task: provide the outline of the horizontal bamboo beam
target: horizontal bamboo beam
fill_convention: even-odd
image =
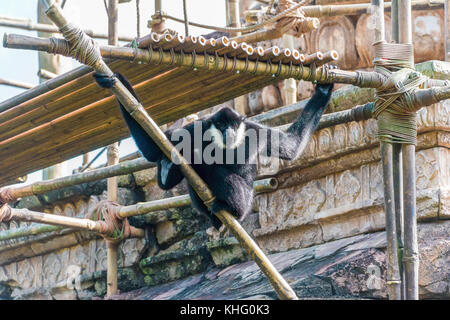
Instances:
[[[149,64],[178,65],[178,66],[195,68],[208,71],[216,70],[220,72],[233,72],[246,73],[255,76],[278,76],[280,79],[291,78],[306,80],[316,80],[321,83],[330,83],[328,82],[351,84],[361,87],[377,88],[383,85],[387,78],[381,74],[376,72],[358,71],[350,71],[335,69],[329,69],[320,67],[316,68],[311,68],[307,66],[291,66],[280,62],[279,64],[268,64],[264,62],[250,61],[237,59],[235,60],[225,57],[216,56],[210,55],[207,60],[203,54],[184,54],[167,52],[159,50],[148,50],[125,47],[104,46],[100,46],[100,52],[103,58],[125,60]],[[54,47],[50,39],[31,37],[19,35],[5,34],[3,44],[7,48],[44,51],[51,53],[60,53],[68,52],[63,49],[59,52],[54,52]],[[448,81],[431,79],[423,85],[426,87],[437,86],[448,86]],[[418,100],[426,97],[429,98],[433,91],[426,93],[422,93],[416,97],[417,102],[422,106],[428,106],[427,102]],[[67,40],[57,39],[61,47],[68,46]],[[330,56],[335,56],[335,52],[331,51]]]
[[[22,29],[26,30],[43,32],[52,33],[59,33],[59,29],[54,25],[38,23],[34,23],[29,19],[25,19],[15,18],[0,16],[0,26],[7,27]],[[84,32],[93,38],[102,39],[108,39],[108,34],[94,31],[89,29],[85,29]],[[119,40],[128,42],[133,41],[136,37],[124,36],[119,36]]]
[[[23,237],[33,236],[45,233],[55,232],[64,229],[60,226],[49,225],[45,224],[32,224],[32,225],[24,227],[17,228],[0,231],[0,241],[15,239]]]
[[[238,59],[234,60],[229,58],[211,55],[206,60],[204,55],[197,53],[196,55],[190,54],[184,54],[167,52],[159,50],[148,50],[125,47],[99,46],[100,52],[103,58],[127,60],[139,63],[172,65],[195,68],[209,71],[228,72],[235,72],[251,74],[255,76],[276,76],[281,79],[292,78],[312,81],[327,82],[344,83],[357,85],[361,87],[367,87],[376,88],[381,86],[385,80],[385,76],[375,72],[357,71],[348,71],[336,69],[329,70],[321,67],[317,68],[311,68],[307,66],[299,65],[290,66],[289,64],[269,64],[264,62],[250,61]],[[7,48],[44,51],[51,53],[63,54],[68,51],[63,49],[58,52],[54,52],[55,47],[50,39],[40,38],[9,34],[4,34],[3,46]],[[55,39],[60,43],[59,47],[63,48],[69,44],[63,39]]]
[[[27,89],[31,89],[34,85],[17,81],[12,80],[2,79],[0,77],[0,85],[4,85],[18,88]]]
[[[6,203],[4,195],[5,193],[9,193],[9,198],[16,199],[27,196],[42,194],[46,192],[80,184],[99,180],[116,176],[123,175],[153,167],[156,165],[142,158],[137,159],[123,162],[116,165],[81,173],[55,179],[35,182],[29,185],[12,188],[5,188],[0,191],[0,203]]]
[[[11,210],[11,215],[10,219],[16,221],[20,221],[35,222],[48,225],[86,230],[98,233],[107,236],[111,235],[103,230],[108,229],[106,223],[103,221],[95,221],[88,219],[76,218],[34,211],[27,209],[8,208]],[[144,230],[130,226],[130,238],[143,238],[145,234]]]
[[[57,88],[71,81],[81,77],[92,71],[90,67],[85,66],[81,66],[56,77],[44,82],[16,96],[10,98],[0,103],[0,113],[10,109],[13,107],[25,102],[33,99],[39,96]]]
[[[332,16],[353,15],[370,14],[371,3],[363,3],[361,4],[352,4],[330,5],[322,5],[306,6],[302,7],[305,14],[310,17],[314,17],[318,18],[323,17]],[[419,1],[412,1],[412,5],[413,9],[417,10],[432,9],[436,9],[443,8],[444,4],[444,0],[423,0]],[[392,4],[391,2],[385,2],[384,4],[385,12],[389,12],[391,10]]]
[[[189,195],[182,195],[180,196],[147,202],[143,202],[132,205],[119,207],[119,217],[123,219],[133,216],[143,215],[153,212],[189,206],[191,205],[191,200]],[[28,226],[20,228],[1,231],[0,234],[0,241],[13,239],[22,237],[57,231],[61,230],[64,227],[69,227],[66,225],[59,225],[35,224],[37,225]],[[257,193],[261,193],[275,191],[278,186],[278,180],[274,177],[265,179],[254,181],[254,191]],[[76,219],[84,221],[77,222],[83,226],[87,225],[86,219]],[[87,229],[89,230],[98,232],[97,229]],[[70,218],[68,223],[72,223],[72,218]],[[98,226],[91,228],[99,228]]]

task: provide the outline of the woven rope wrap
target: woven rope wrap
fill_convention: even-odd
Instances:
[[[12,191],[13,190],[9,188],[5,188],[1,190],[0,191],[0,205],[13,202],[17,200],[15,196],[13,195]]]
[[[60,28],[60,30],[64,37],[69,43],[69,47],[65,44],[61,44],[61,42],[52,40],[52,45],[54,45],[56,50],[57,47],[64,52],[64,55],[73,57],[81,63],[89,66],[95,69],[97,65],[102,59],[98,45],[87,35],[81,29],[74,25],[70,23]]]
[[[289,10],[298,4],[290,0],[279,0],[278,7],[278,12],[287,12],[276,24],[276,28],[284,33],[299,37],[303,34],[313,30],[306,22],[312,18],[305,17],[302,7],[300,7],[290,12]]]
[[[131,233],[131,227],[127,219],[122,219],[119,214],[120,206],[116,203],[108,200],[104,200],[99,202],[96,207],[93,213],[88,214],[87,218],[97,221],[104,221],[104,224],[102,224],[100,232],[103,238],[107,239],[105,240],[117,241],[128,238]]]
[[[413,53],[413,49],[412,45],[406,44],[389,44],[382,42],[374,45],[376,58],[374,61],[376,71],[384,75],[389,78],[384,85],[377,89],[377,100],[374,107],[374,116],[378,121],[378,137],[381,141],[392,143],[416,144],[417,136],[416,111],[421,107],[415,104],[412,95],[428,78],[420,73],[414,70]]]
[[[3,204],[1,205],[0,206],[0,223],[5,223],[10,221],[12,217],[12,211],[9,205],[7,204]]]

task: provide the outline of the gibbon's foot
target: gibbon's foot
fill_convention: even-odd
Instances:
[[[220,236],[220,232],[214,227],[213,226],[206,229],[206,233],[210,241],[217,240],[219,240]]]
[[[219,229],[219,237],[221,238],[225,238],[230,236],[230,231],[226,226],[222,224],[222,225]]]
[[[110,77],[105,74],[96,72],[93,75],[93,76],[100,87],[108,89],[112,88],[113,86],[117,80],[116,74],[115,76]]]

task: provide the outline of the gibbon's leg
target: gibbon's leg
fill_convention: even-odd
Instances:
[[[239,218],[239,220],[243,220],[252,209],[253,195],[253,186],[248,184],[240,175],[233,173],[229,173],[226,168],[218,168],[221,172],[216,177],[217,183],[209,186],[216,198],[211,207],[211,212],[216,213],[222,210],[228,211],[232,214]]]
[[[162,153],[158,147],[139,124],[127,111],[121,103],[117,100],[123,117],[136,144],[138,148],[142,154],[148,161],[155,162],[161,159]],[[114,84],[117,79],[123,83],[125,87],[129,90],[138,101],[140,101],[135,92],[132,86],[125,77],[120,74],[116,73],[114,77],[109,77],[103,74],[98,73],[94,73],[94,77],[100,87],[110,89]]]
[[[157,162],[158,168],[158,184],[162,189],[167,190],[172,188],[180,182],[183,178],[181,170],[164,156],[159,148],[134,118],[130,115],[119,101],[117,101],[123,117],[138,148],[142,154],[148,161]],[[116,73],[114,77],[109,77],[103,74],[98,73],[94,73],[94,77],[96,80],[100,87],[110,89],[114,84],[117,79],[123,83],[125,87],[129,90],[138,101],[140,101],[132,86],[125,77],[120,74]],[[165,132],[166,136],[171,136],[171,131]]]
[[[214,214],[212,214],[203,202],[198,196],[194,190],[189,186],[188,185],[189,194],[191,199],[192,205],[199,213],[209,218],[213,226],[215,227],[218,231],[222,223],[221,222]]]
[[[182,181],[184,177],[179,167],[170,161],[163,155],[162,159],[157,162],[158,172],[157,177],[157,181],[160,188],[164,190],[169,190],[176,186]]]

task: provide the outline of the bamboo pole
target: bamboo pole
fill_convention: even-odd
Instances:
[[[92,231],[106,236],[110,236],[109,231],[104,231],[108,229],[106,223],[103,221],[94,221],[90,219],[86,219],[63,216],[24,209],[9,208],[11,212],[10,220],[31,222],[35,222],[48,225]],[[140,238],[144,237],[144,230],[130,226],[130,238]],[[40,229],[38,233],[42,233]],[[3,234],[4,240],[6,238]],[[20,235],[23,236],[24,232]],[[50,231],[55,231],[55,229]]]
[[[445,40],[445,61],[450,61],[450,0],[445,0],[444,16],[445,20],[445,30],[444,30],[446,42]]]
[[[296,80],[292,78],[284,80],[284,92],[286,105],[289,105],[294,103],[297,102],[297,89]],[[283,35],[283,45],[285,48],[294,49],[294,37],[291,35],[284,34],[286,35]]]
[[[418,283],[419,262],[418,255],[417,230],[416,201],[415,156],[415,145],[407,144],[402,144],[403,174],[404,201],[403,205],[404,215],[404,254],[403,258],[404,262],[405,280],[405,298],[408,300],[419,300]],[[411,0],[403,0],[398,3],[398,14],[400,23],[399,26],[399,42],[412,44],[412,29],[411,4]]]
[[[227,25],[234,28],[241,28],[240,17],[240,10],[239,6],[240,6],[239,0],[227,0]],[[245,116],[248,102],[245,96],[241,96],[234,99],[234,109],[241,114]],[[241,36],[241,33],[230,34],[237,37]]]
[[[18,199],[26,196],[37,195],[67,187],[80,184],[99,180],[114,176],[123,175],[153,167],[156,165],[142,158],[138,158],[138,159],[126,161],[119,164],[72,175],[51,180],[40,181],[24,186],[20,186],[12,188],[5,188],[1,190],[9,189],[12,199]],[[0,203],[5,203],[4,199],[0,198]]]
[[[397,251],[398,247],[397,243],[396,224],[394,196],[393,158],[393,147],[392,143],[380,141],[380,148],[383,172],[384,197],[385,217],[385,226],[387,238],[386,260],[387,266],[387,281],[389,300],[401,300],[401,282]],[[384,0],[371,0],[373,11],[372,13],[374,21],[375,27],[374,31],[375,35],[375,43],[385,42]]]
[[[60,56],[53,55],[43,52],[38,52],[39,69],[46,69],[56,74],[60,74],[63,66],[62,63],[63,63]],[[64,175],[66,167],[66,163],[62,162],[45,168],[42,171],[42,179],[47,180],[60,177]],[[51,23],[45,13],[44,4],[38,0],[37,12],[37,16],[38,22],[43,23]],[[38,32],[38,36],[43,37],[50,37],[54,35],[54,34],[46,32]],[[39,79],[40,83],[44,82],[46,79],[40,77]],[[60,4],[62,0],[56,0],[56,3]]]
[[[397,248],[396,219],[395,213],[394,192],[393,161],[393,144],[384,142],[381,142],[381,155],[383,171],[384,196],[386,224],[387,246],[386,258],[387,268],[387,277],[388,293],[390,300],[401,300],[401,281]]]
[[[406,144],[402,146],[403,168],[403,179],[404,193],[403,197],[404,201],[403,205],[404,215],[404,256],[403,256],[405,275],[405,298],[408,300],[419,300],[418,289],[418,277],[419,261],[418,254],[417,231],[416,201],[415,174],[415,146],[413,145]]]
[[[318,17],[316,18],[332,16],[351,15],[359,15],[369,13],[370,8],[370,4],[366,3],[359,4],[352,4],[330,5],[323,5],[305,6],[302,8],[306,15],[310,17]],[[442,0],[421,0],[419,1],[412,1],[413,9],[418,10],[435,9],[442,8],[444,1]],[[393,10],[392,7],[394,6],[393,2],[384,2],[384,8],[386,12]]]
[[[189,195],[182,195],[180,196],[147,202],[143,202],[132,205],[119,207],[119,217],[123,219],[128,218],[133,216],[137,216],[165,210],[190,206],[191,204],[191,200]],[[0,241],[13,239],[21,237],[41,234],[61,230],[63,226],[51,226],[44,224],[35,224],[37,225],[28,226],[20,228],[0,231]],[[253,185],[254,191],[256,193],[262,193],[275,191],[278,187],[278,181],[275,177],[255,181]],[[158,215],[154,215],[154,221],[156,224]]]
[[[396,227],[397,242],[398,248],[398,260],[401,285],[401,299],[405,300],[405,281],[403,263],[404,247],[403,232],[403,177],[402,154],[402,148],[400,144],[393,144],[393,176],[394,192],[395,214],[396,219],[395,223]],[[393,43],[399,43],[399,27],[400,20],[398,14],[398,0],[392,0],[391,21],[392,37]]]
[[[164,154],[178,163],[185,177],[203,201],[208,207],[212,202],[214,197],[207,186],[170,142],[161,130],[156,124],[148,115],[143,107],[129,92],[122,83],[117,81],[111,90],[130,113],[161,149]],[[235,218],[228,212],[221,211],[216,214],[221,221],[231,230],[244,248],[246,248],[249,254],[255,261],[266,275],[281,299],[297,299],[296,294],[282,276],[278,272],[254,241],[239,224]],[[47,0],[49,7],[47,14],[59,28],[66,26],[68,22],[63,15],[60,7],[56,6],[51,0]],[[96,57],[97,61],[95,64],[96,70],[109,76],[113,76],[112,72],[100,57]]]
[[[111,296],[117,294],[118,288],[118,248],[121,241],[106,240],[107,250],[107,296]],[[108,45],[112,45],[116,46],[118,42],[118,0],[108,0]],[[118,198],[118,180],[117,176],[107,178],[107,191],[108,201],[117,202]],[[115,142],[107,147],[107,162],[108,166],[117,165],[119,162],[119,143]]]
[[[5,17],[0,17],[0,26],[15,28],[33,31],[36,31],[50,33],[59,33],[59,29],[55,26],[51,24],[39,23],[34,23],[29,19],[25,19]],[[108,39],[108,34],[92,31],[94,30],[85,29],[84,32],[93,38],[102,39]],[[134,40],[134,37],[120,36],[118,39],[121,41],[129,42]]]
[[[17,81],[11,80],[1,79],[0,77],[0,85],[4,85],[18,88],[25,89],[31,89],[34,85]]]

